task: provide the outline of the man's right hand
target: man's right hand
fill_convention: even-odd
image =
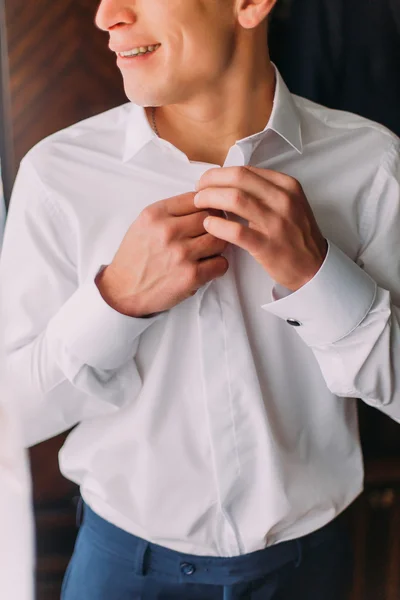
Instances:
[[[104,300],[118,312],[133,317],[144,317],[170,309],[184,300],[195,294],[198,289],[210,281],[224,275],[229,268],[228,261],[220,254],[225,250],[227,243],[208,234],[203,225],[204,220],[212,211],[197,210],[193,200],[196,193],[186,193],[150,205],[144,209],[128,230],[111,264],[104,269],[96,278],[96,284]]]

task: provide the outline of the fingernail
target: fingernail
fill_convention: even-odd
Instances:
[[[199,202],[199,194],[196,194],[194,197],[194,204],[197,206]]]

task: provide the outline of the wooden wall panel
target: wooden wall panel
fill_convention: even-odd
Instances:
[[[53,132],[89,116],[96,114],[126,101],[120,74],[115,64],[115,57],[108,49],[108,35],[94,27],[94,18],[98,0],[36,0],[29,2],[22,0],[6,0],[6,14],[8,38],[12,124],[16,164],[37,141]]]
[[[5,7],[4,0],[0,0],[0,149],[1,175],[5,199],[7,208],[10,196],[13,177],[15,168],[13,163],[14,157],[11,128],[10,109],[10,97],[8,51],[7,34],[5,20]]]

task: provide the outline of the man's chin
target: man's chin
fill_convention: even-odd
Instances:
[[[165,103],[160,102],[160,97],[150,96],[147,94],[138,94],[137,90],[135,91],[130,90],[125,87],[125,93],[128,99],[133,103],[144,108],[156,106],[161,106]]]
[[[149,86],[136,86],[131,82],[126,81],[124,84],[124,90],[128,99],[133,103],[144,108],[149,107],[160,107],[181,102],[185,97],[185,95],[176,93],[176,90],[170,90],[168,86],[162,86],[160,85],[158,89],[151,90]]]

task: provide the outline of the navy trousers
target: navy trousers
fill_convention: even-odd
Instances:
[[[61,600],[347,600],[351,576],[351,550],[346,534],[338,520],[309,535],[294,541],[284,542],[260,551],[233,558],[202,557],[179,553],[148,542],[116,527],[95,514],[89,507],[85,506],[83,523],[79,532],[74,552],[64,579]]]

